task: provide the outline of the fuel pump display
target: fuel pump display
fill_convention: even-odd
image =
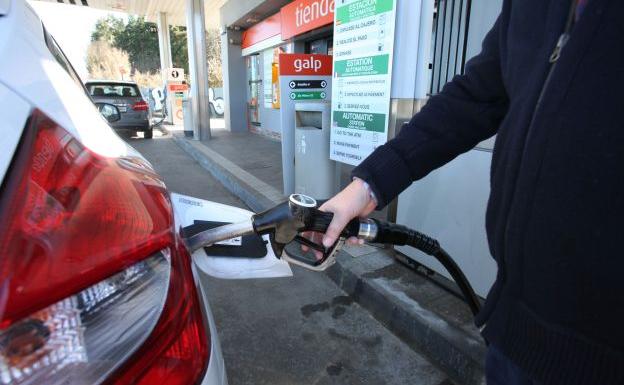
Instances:
[[[276,255],[288,262],[315,271],[323,271],[335,263],[336,252],[341,248],[347,238],[356,237],[367,242],[410,246],[436,258],[445,267],[460,289],[473,314],[477,314],[481,306],[476,294],[463,273],[458,266],[435,239],[404,226],[369,218],[365,219],[355,218],[346,226],[337,242],[330,249],[306,239],[301,234],[308,231],[325,233],[333,217],[332,213],[320,211],[316,200],[303,194],[291,194],[288,200],[265,211],[254,215],[247,221],[225,225],[204,231],[187,238],[186,243],[191,252],[214,243],[249,234],[269,235],[270,243]],[[322,258],[312,260],[289,253],[284,248],[293,241],[321,252]]]

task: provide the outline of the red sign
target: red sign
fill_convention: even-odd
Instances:
[[[281,36],[282,40],[286,40],[292,37],[317,28],[333,23],[335,6],[334,0],[297,0],[281,8]]]
[[[280,76],[287,75],[332,75],[332,56],[328,55],[312,54],[279,54],[279,68]]]
[[[183,92],[188,90],[188,85],[186,84],[168,84],[168,88],[170,92]]]
[[[242,33],[242,48],[247,48],[255,44],[280,34],[281,28],[281,18],[280,13],[278,13],[256,24]]]

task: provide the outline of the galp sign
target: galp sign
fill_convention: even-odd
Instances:
[[[314,73],[318,73],[322,65],[320,59],[312,57],[305,59],[295,59],[293,64],[296,72],[300,73],[304,70],[313,70]]]
[[[314,75],[321,76],[332,75],[332,56],[328,55],[306,54],[279,54],[279,68],[280,76],[285,75],[291,76],[294,75]]]

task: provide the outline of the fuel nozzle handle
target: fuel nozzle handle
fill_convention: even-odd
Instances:
[[[310,231],[314,232],[325,233],[329,227],[334,215],[333,213],[316,210],[306,225],[306,231]],[[361,222],[369,220],[366,219],[362,220],[355,218],[348,223],[342,231],[341,236],[345,238],[354,237],[358,237],[360,232]]]
[[[370,218],[354,218],[346,225],[341,234],[343,238],[355,237],[362,239],[368,242],[377,243],[390,244],[398,246],[409,245],[429,255],[433,255],[439,251],[440,246],[438,241],[424,234],[401,225]],[[305,227],[305,231],[310,231],[324,233],[326,232],[333,218],[333,213],[314,209],[310,215]]]
[[[354,237],[373,243],[391,244],[397,246],[409,245],[429,255],[433,255],[439,251],[440,246],[438,241],[424,234],[401,225],[370,218],[355,218],[348,223],[341,233],[341,237],[347,238]],[[324,233],[326,232],[333,217],[333,213],[317,211],[306,228],[306,231],[311,231]]]
[[[261,213],[255,215],[251,218],[256,234],[275,234],[275,240],[280,243],[290,243],[298,234],[309,231],[322,233],[326,232],[333,218],[334,214],[330,212],[325,212],[318,209],[316,200],[301,194],[293,194],[287,201]],[[370,240],[371,236],[370,231],[374,228],[375,224],[372,220],[355,218],[348,223],[341,233],[341,237],[345,238],[352,237],[361,237],[366,240]]]

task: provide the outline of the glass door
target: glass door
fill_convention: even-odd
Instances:
[[[261,100],[262,92],[262,80],[260,76],[259,63],[259,55],[251,55],[246,58],[247,64],[248,94],[247,93],[248,120],[250,128],[256,127],[261,125],[259,118],[259,104]]]

